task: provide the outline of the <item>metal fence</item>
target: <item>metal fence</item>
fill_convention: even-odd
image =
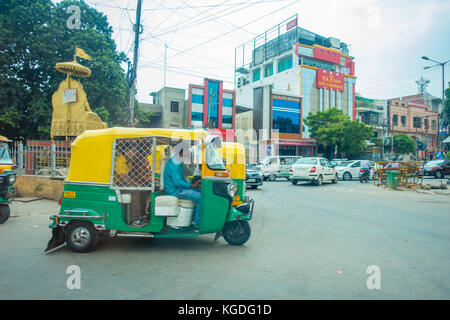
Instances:
[[[14,161],[17,165],[17,171],[18,175],[32,175],[56,177],[66,177],[70,161],[71,149],[69,141],[54,141],[32,140],[28,140],[26,141],[14,141],[12,147],[12,156]]]

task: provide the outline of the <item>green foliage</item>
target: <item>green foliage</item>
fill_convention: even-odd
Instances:
[[[138,121],[136,126],[138,127],[145,128],[149,128],[151,123],[150,118],[151,113],[142,110],[138,107],[136,107],[137,112],[136,116],[137,120]],[[137,106],[137,103],[136,104]]]
[[[372,138],[370,139],[372,143],[373,143],[378,147],[382,147],[383,139],[381,138]]]
[[[312,138],[317,140],[318,143],[327,147],[327,150],[334,150],[334,146],[338,145],[338,150],[347,154],[352,155],[358,154],[365,149],[366,145],[365,141],[373,135],[373,128],[365,125],[358,120],[351,121],[349,117],[343,114],[342,110],[333,107],[325,111],[320,111],[315,114],[310,113],[304,120],[305,125],[309,127],[310,134]]]
[[[352,121],[346,120],[343,124],[339,137],[338,147],[340,151],[346,154],[351,155],[355,155],[363,151],[366,147],[366,142],[373,134],[373,127],[368,126],[358,120]]]
[[[118,53],[112,37],[112,30],[105,15],[88,6],[84,1],[66,0],[55,4],[50,0],[1,0],[0,8],[0,132],[11,138],[31,138],[48,139],[52,114],[51,99],[65,75],[54,69],[57,62],[72,61],[76,45],[92,57],[92,61],[77,59],[80,63],[91,69],[92,77],[80,79],[86,92],[91,109],[110,125],[124,125],[127,119],[126,113],[129,99],[129,90],[121,64],[128,62],[124,52]],[[71,14],[66,9],[73,4],[80,7],[81,15],[81,30],[68,29],[67,20]]]
[[[394,134],[393,139],[393,150],[395,154],[406,154],[415,153],[416,151],[416,143],[413,138],[412,138],[405,134]]]
[[[450,122],[450,87],[445,90],[445,97],[443,113],[444,119],[448,122]]]

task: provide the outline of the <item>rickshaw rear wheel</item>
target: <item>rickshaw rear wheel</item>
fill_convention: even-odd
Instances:
[[[246,243],[250,237],[251,231],[249,223],[246,221],[233,221],[226,224],[225,225],[222,232],[223,238],[231,245],[242,245]]]
[[[80,253],[84,253],[88,252],[92,250],[97,246],[99,239],[99,235],[97,231],[92,224],[92,223],[84,221],[75,221],[70,223],[66,230],[65,235],[67,245],[72,251]]]
[[[0,224],[2,224],[8,220],[10,216],[10,209],[8,205],[0,205]]]

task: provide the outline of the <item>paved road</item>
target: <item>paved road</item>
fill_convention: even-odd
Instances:
[[[283,180],[265,183],[262,189],[247,192],[256,202],[254,219],[252,223],[252,236],[246,246],[234,247],[226,244],[222,238],[213,243],[213,234],[194,239],[102,239],[97,249],[89,254],[75,254],[65,248],[46,256],[42,253],[50,236],[48,215],[59,207],[52,201],[39,201],[26,204],[15,203],[13,207],[14,217],[0,227],[0,299],[275,299],[450,299],[450,196],[422,194],[403,191],[389,191],[355,181],[318,186],[306,185],[294,186]],[[81,271],[81,289],[68,290],[66,268],[71,265],[78,265]],[[367,267],[377,265],[381,271],[381,289],[368,290],[366,283],[368,278]]]

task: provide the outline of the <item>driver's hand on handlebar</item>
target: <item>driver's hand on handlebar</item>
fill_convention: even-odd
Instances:
[[[191,184],[191,188],[199,188],[201,185],[201,180],[198,180],[196,181]]]

